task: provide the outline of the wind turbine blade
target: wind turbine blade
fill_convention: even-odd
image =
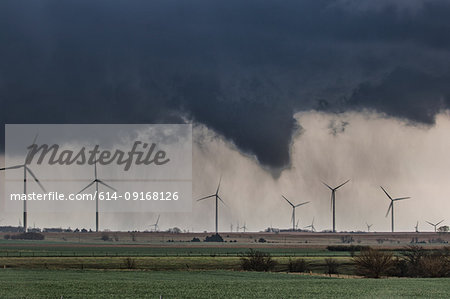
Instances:
[[[387,217],[392,207],[393,203],[392,200],[391,202],[388,209],[385,217]]]
[[[228,208],[229,208],[227,204],[222,200],[220,196],[217,195],[217,196],[222,203]]]
[[[324,182],[322,181],[323,184],[331,190],[333,190],[333,188]]]
[[[436,226],[443,222],[445,220],[442,220],[436,224]]]
[[[293,207],[295,207],[286,197],[282,195],[283,198]]]
[[[217,195],[215,194],[207,196],[206,196],[202,198],[196,200],[199,201],[209,198],[214,197]]]
[[[308,202],[305,202],[295,205],[295,207],[298,207],[306,204],[310,202],[311,201],[306,201]]]
[[[436,225],[428,221],[426,221],[427,223],[433,226]]]
[[[392,202],[392,198],[382,186],[380,186],[380,187],[388,197]]]
[[[337,190],[338,189],[349,182],[351,180],[347,180],[347,181],[343,183],[335,188],[333,189]]]
[[[112,190],[117,192],[117,190],[109,185],[100,180],[97,180],[99,183],[111,189],[112,189]]]
[[[155,225],[157,226],[160,218],[160,214],[159,214]]]
[[[219,181],[218,188],[217,186],[216,194],[218,194],[221,182],[222,176],[221,174]]]
[[[44,187],[40,182],[33,172],[27,167],[25,165],[27,172],[28,170],[28,173],[32,176],[35,181],[40,187],[44,192],[45,193],[47,193],[46,189]]]
[[[17,165],[15,166],[8,167],[2,168],[0,168],[0,171],[3,170],[16,169],[24,167],[24,165]]]
[[[77,193],[78,194],[82,193],[84,191],[95,183],[95,181],[92,181],[91,183],[87,185],[87,186]]]
[[[401,197],[403,198],[398,198],[392,200],[395,201],[402,200],[412,198],[410,197]]]

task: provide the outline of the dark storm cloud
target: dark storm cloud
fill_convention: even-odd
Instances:
[[[200,122],[222,134],[247,153],[254,154],[262,164],[277,168],[290,164],[289,148],[293,132],[297,129],[293,114],[298,111],[317,109],[334,111],[367,108],[419,122],[431,123],[436,113],[449,106],[447,82],[448,77],[450,41],[450,4],[445,1],[423,1],[412,13],[403,13],[398,4],[382,1],[376,6],[363,9],[352,1],[228,1],[220,3],[209,1],[180,1],[31,1],[25,5],[17,1],[1,1],[0,8],[0,91],[2,123],[122,123],[181,122],[186,119]]]
[[[367,82],[360,84],[351,96],[347,104],[351,107],[358,108],[369,108],[384,112],[390,116],[400,117],[420,123],[430,124],[434,124],[436,114],[443,109],[450,107],[450,73],[438,76],[403,68],[398,68],[391,72],[379,84],[374,84]]]

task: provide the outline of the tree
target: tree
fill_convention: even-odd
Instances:
[[[438,228],[437,231],[441,233],[445,233],[449,232],[449,226],[442,226]]]
[[[392,253],[387,252],[370,248],[369,249],[361,251],[361,253],[353,258],[357,269],[358,273],[363,275],[367,277],[375,278],[379,278],[383,274],[389,273],[392,267],[394,262]]]

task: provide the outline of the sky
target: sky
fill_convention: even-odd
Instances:
[[[219,177],[223,175],[223,198],[230,202],[229,210],[221,209],[221,228],[245,221],[250,229],[259,230],[269,226],[289,227],[290,210],[281,199],[281,194],[312,202],[299,212],[301,225],[306,225],[315,217],[316,228],[330,228],[329,195],[320,180],[333,185],[352,179],[337,196],[342,198],[337,229],[349,230],[364,229],[366,221],[374,223],[373,230],[389,230],[389,221],[384,217],[388,203],[378,185],[383,185],[396,196],[412,196],[410,202],[401,202],[396,210],[399,229],[411,230],[417,221],[438,221],[448,217],[450,194],[445,179],[448,175],[448,140],[450,97],[450,2],[437,0],[372,1],[368,0],[260,1],[120,1],[33,1],[25,5],[17,1],[1,1],[0,6],[0,117],[2,124],[19,123],[194,123],[193,170],[193,197],[213,192]],[[200,231],[213,229],[212,204],[194,204],[192,215],[162,215],[162,227],[179,226]],[[134,217],[110,215],[106,226],[117,229],[145,228],[149,215]],[[60,220],[42,216],[36,221],[55,226],[62,225]],[[88,226],[91,222],[82,215],[70,221],[72,227],[81,222]],[[17,222],[15,215],[4,214],[4,223]],[[199,216],[211,211],[211,219]],[[0,141],[5,138],[1,129]]]

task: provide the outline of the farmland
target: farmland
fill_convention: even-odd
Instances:
[[[408,245],[413,238],[425,241],[421,245],[428,249],[447,247],[448,234],[423,233],[419,234],[407,233],[334,234],[288,233],[273,234],[267,233],[243,233],[223,234],[225,242],[189,242],[195,237],[202,240],[209,234],[130,233],[124,232],[78,234],[70,233],[45,233],[45,240],[0,240],[0,293],[7,297],[61,297],[67,298],[84,297],[148,297],[157,298],[162,295],[166,298],[209,298],[224,297],[269,298],[328,297],[332,296],[385,297],[444,297],[449,291],[448,279],[393,278],[377,280],[356,278],[351,251],[336,251],[327,249],[327,244],[338,246],[363,245],[390,250],[395,254]],[[269,253],[276,262],[276,267],[269,273],[241,272],[241,258],[250,248]],[[310,272],[303,274],[287,274],[289,261],[301,258],[308,262]],[[327,278],[326,258],[332,258],[338,265],[338,274]],[[262,237],[265,242],[259,242]]]
[[[280,298],[357,297],[397,297],[418,298],[422,297],[445,298],[450,291],[450,285],[446,279],[385,279],[381,280],[367,279],[343,279],[280,273],[257,273],[230,271],[100,271],[76,271],[72,270],[60,271],[10,270],[2,270],[0,285],[0,293],[8,297],[53,298],[84,298],[88,297],[103,298],[143,298],[157,298],[161,295],[165,298]]]

